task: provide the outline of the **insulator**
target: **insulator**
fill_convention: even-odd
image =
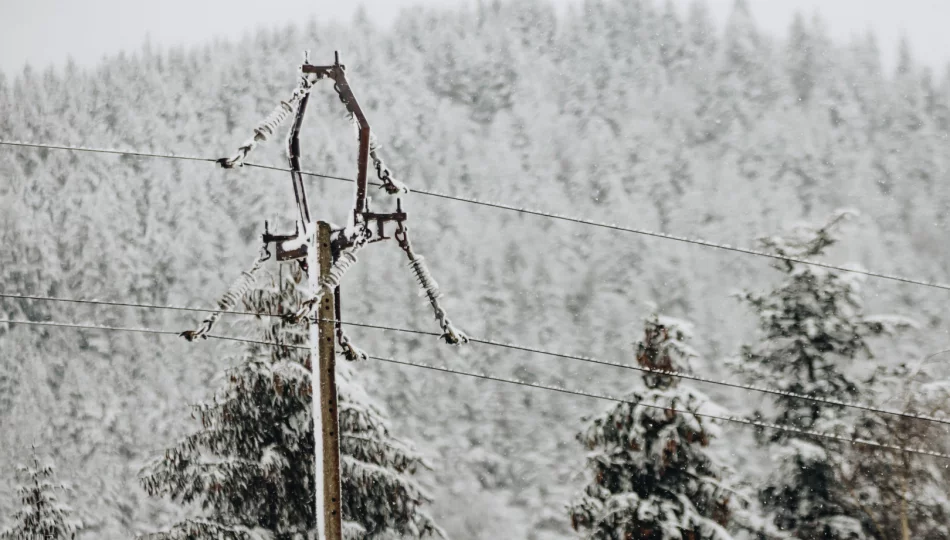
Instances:
[[[304,79],[300,86],[294,92],[289,101],[281,101],[277,107],[254,129],[254,135],[240,147],[234,156],[217,160],[220,165],[225,168],[232,168],[242,166],[245,159],[258,143],[264,141],[275,132],[278,127],[287,117],[302,98],[309,93],[312,84],[308,79]]]
[[[357,262],[357,258],[355,254],[352,250],[342,250],[337,259],[331,266],[327,276],[321,280],[321,287],[331,293],[339,285],[346,272]]]
[[[226,293],[219,299],[218,304],[219,309],[223,311],[229,310],[236,306],[241,299],[251,288],[256,280],[255,273],[259,268],[258,264],[249,271],[246,271],[234,282]]]
[[[255,139],[261,141],[266,140],[268,136],[272,135],[281,124],[293,110],[293,106],[282,100],[279,105],[272,112],[254,131],[256,135]]]
[[[424,261],[424,257],[420,256],[416,256],[410,261],[409,265],[412,269],[424,293],[429,297],[430,301],[434,301],[441,297],[438,285],[430,273]]]
[[[251,268],[241,274],[218,301],[219,310],[213,313],[200,324],[199,329],[182,332],[180,335],[189,341],[193,341],[198,338],[205,338],[219,319],[222,312],[232,310],[244,295],[248,293],[256,280],[256,274],[266,260],[271,257],[265,246]]]
[[[342,251],[336,261],[332,264],[326,277],[320,279],[320,286],[312,298],[306,301],[290,320],[293,322],[298,322],[309,316],[313,311],[314,307],[320,302],[324,294],[333,294],[333,292],[339,285],[344,275],[356,262],[357,258],[354,251],[362,247],[358,245],[346,250]]]

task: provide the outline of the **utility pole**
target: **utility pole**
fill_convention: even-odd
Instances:
[[[293,234],[271,234],[265,221],[262,251],[252,267],[241,276],[219,302],[221,309],[204,320],[198,329],[181,333],[189,342],[207,336],[222,313],[231,309],[253,283],[254,275],[271,255],[268,246],[275,245],[277,262],[306,260],[311,297],[294,315],[294,321],[298,322],[317,313],[316,321],[310,324],[312,388],[315,454],[315,513],[318,540],[342,540],[342,513],[337,390],[335,376],[335,342],[339,339],[344,356],[349,360],[365,359],[366,355],[350,343],[339,323],[340,279],[356,261],[356,253],[368,244],[394,238],[409,260],[411,268],[431,305],[442,332],[441,338],[451,345],[469,342],[467,336],[453,325],[438,300],[441,294],[422,257],[415,253],[408,236],[407,216],[398,197],[395,212],[378,213],[370,210],[367,190],[370,161],[385,191],[391,195],[408,192],[407,188],[395,179],[380,157],[373,142],[369,123],[358,103],[346,76],[346,69],[336,53],[333,65],[318,66],[309,64],[309,54],[305,53],[297,88],[287,101],[282,101],[256,128],[252,137],[239,147],[234,155],[216,160],[224,168],[240,167],[253,149],[275,132],[278,126],[293,113],[293,122],[288,134],[287,153],[296,204],[301,219]],[[343,104],[359,125],[359,151],[354,203],[348,227],[340,231],[335,247],[331,243],[331,226],[326,222],[312,223],[300,161],[299,135],[313,84],[322,79],[329,79]],[[396,227],[392,237],[386,234],[389,222]]]
[[[311,351],[312,389],[315,453],[315,506],[318,540],[342,540],[342,519],[338,411],[335,360],[335,294],[324,294],[319,304],[316,324],[312,324],[310,329]],[[308,251],[308,280],[312,295],[319,294],[321,280],[328,277],[332,263],[330,224],[321,221],[312,233],[314,241]]]

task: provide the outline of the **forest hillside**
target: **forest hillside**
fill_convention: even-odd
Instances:
[[[818,19],[796,19],[785,41],[760,33],[746,2],[739,1],[725,28],[716,28],[701,0],[684,11],[658,1],[592,0],[560,17],[546,0],[510,0],[467,8],[406,10],[391,28],[379,28],[360,16],[340,28],[311,20],[197,48],[161,50],[148,47],[110,57],[94,68],[30,69],[0,81],[0,138],[222,157],[231,154],[265,115],[294,89],[302,51],[309,48],[313,64],[329,63],[338,49],[391,170],[409,186],[749,247],[800,222],[822,223],[839,207],[856,211],[824,260],[942,282],[950,281],[950,145],[950,73],[921,68],[904,46],[895,70],[884,72],[873,35],[834,44]],[[706,377],[733,377],[726,365],[756,328],[756,316],[734,293],[768,288],[781,277],[765,259],[411,194],[406,197],[415,248],[427,258],[454,323],[471,335],[629,363],[645,317],[654,312],[691,321],[701,359],[690,367]],[[228,172],[209,164],[2,146],[0,160],[0,286],[2,292],[209,307],[256,257],[265,219],[279,230],[292,229],[295,215],[289,174],[252,168]],[[55,459],[59,476],[74,485],[68,501],[84,525],[79,538],[124,538],[166,526],[184,510],[147,496],[137,481],[141,467],[192,425],[188,404],[208,398],[241,351],[238,345],[154,335],[0,324],[0,516],[12,515],[14,464],[35,446]],[[575,439],[584,417],[605,409],[598,401],[369,361],[353,368],[368,393],[387,407],[396,435],[412,441],[433,467],[420,478],[434,499],[429,512],[452,538],[571,538],[567,506],[583,484],[584,449]],[[431,338],[353,328],[350,333],[361,348],[376,354],[605,393],[622,393],[640,384],[639,374],[472,344],[456,349]],[[368,323],[438,330],[397,247],[381,243],[367,249],[343,284],[343,318]],[[863,285],[868,312],[910,315],[920,327],[885,345],[878,364],[911,362],[948,345],[945,291],[868,278]],[[356,140],[329,82],[313,93],[301,138],[305,170],[355,177]],[[198,317],[180,313],[0,299],[0,317],[184,330],[194,327]],[[753,435],[739,425],[711,446],[738,471],[733,481],[754,483],[769,468],[767,457],[743,448]],[[316,218],[342,223],[351,202],[351,184],[313,177],[308,189]],[[725,408],[742,415],[761,403],[762,396],[702,387]],[[284,167],[282,136],[256,150],[255,161]],[[240,333],[238,321],[225,320],[220,333]]]

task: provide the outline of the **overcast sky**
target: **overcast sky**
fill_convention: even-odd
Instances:
[[[157,45],[202,43],[215,36],[236,37],[257,26],[284,23],[314,15],[324,19],[345,21],[352,15],[356,2],[344,0],[149,0],[0,0],[0,69],[8,74],[17,73],[26,63],[42,68],[51,63],[61,65],[69,55],[83,66],[94,66],[103,55],[140,47],[147,35]],[[945,27],[950,19],[950,0],[749,0],[756,20],[766,31],[784,35],[795,12],[800,10],[808,15],[818,10],[824,17],[830,33],[840,41],[872,29],[877,33],[887,64],[891,65],[899,36],[906,34],[919,61],[942,71],[950,56],[950,31]],[[391,21],[401,6],[413,4],[442,5],[475,0],[362,0],[372,18],[382,24]],[[734,0],[707,0],[717,19],[721,21],[728,15]],[[562,7],[582,0],[552,0]],[[674,0],[685,9],[689,0]]]

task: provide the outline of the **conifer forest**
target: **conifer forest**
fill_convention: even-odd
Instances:
[[[374,23],[364,11],[340,25],[312,17],[194,46],[144,46],[111,55],[94,65],[35,66],[0,77],[0,539],[298,540],[321,537],[322,436],[314,431],[317,361],[311,349],[323,307],[340,283],[334,326],[342,539],[938,540],[950,538],[950,332],[950,72],[920,63],[905,40],[888,66],[874,33],[832,40],[820,15],[798,15],[781,38],[760,28],[754,16],[766,3],[736,0],[724,25],[715,22],[704,0],[583,0],[561,11],[548,0],[487,0],[443,7],[406,7],[391,25]],[[312,220],[332,223],[339,254],[327,280],[316,282],[317,268],[273,243],[262,253],[262,236],[317,230],[297,212],[304,187]],[[352,220],[361,113],[371,124],[366,212],[394,212],[384,240]],[[306,77],[303,51],[313,66],[334,65],[337,50],[349,84]],[[288,165],[288,132],[299,132],[299,165]]]

